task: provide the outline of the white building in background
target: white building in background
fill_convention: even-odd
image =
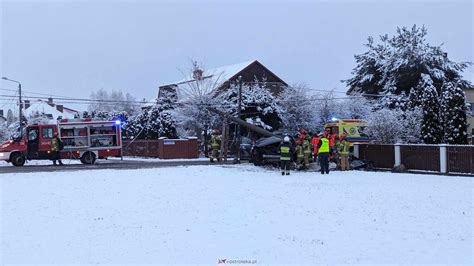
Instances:
[[[26,118],[30,117],[34,117],[39,115],[43,115],[50,119],[54,119],[55,120],[59,118],[59,117],[69,119],[73,118],[80,113],[75,110],[53,102],[53,98],[48,98],[48,101],[38,100],[34,101],[26,100],[24,102],[24,107],[23,114]]]

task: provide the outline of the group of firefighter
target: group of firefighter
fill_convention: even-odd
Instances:
[[[322,133],[318,131],[314,134],[303,129],[295,136],[296,147],[294,147],[289,136],[285,136],[279,147],[280,159],[280,167],[282,175],[289,175],[294,153],[296,152],[296,169],[301,170],[308,169],[311,162],[319,163],[321,174],[329,174],[329,165],[330,161],[335,161],[339,169],[343,171],[350,170],[349,155],[352,143],[347,140],[345,133],[340,136],[336,133],[332,133],[330,128],[327,128],[325,132]]]
[[[310,163],[314,162],[319,163],[321,174],[329,174],[329,165],[330,161],[335,161],[339,169],[343,171],[350,170],[349,155],[352,143],[347,140],[345,133],[340,136],[336,133],[332,133],[330,128],[328,128],[322,133],[319,131],[314,134],[303,129],[294,137],[295,141],[296,147],[292,144],[290,136],[285,136],[282,141],[278,149],[280,156],[280,167],[282,175],[289,175],[291,166],[296,152],[296,157],[295,161],[297,170],[302,170],[309,169]],[[214,130],[211,137],[211,150],[210,159],[212,163],[215,160],[219,160],[218,154],[220,146],[221,138],[218,130]]]

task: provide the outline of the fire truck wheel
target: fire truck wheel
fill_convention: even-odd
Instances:
[[[11,155],[11,160],[10,158],[11,163],[15,166],[23,166],[25,163],[25,158],[22,154],[17,152]]]
[[[80,159],[83,164],[93,164],[95,163],[96,157],[94,153],[92,152],[87,152],[85,153],[84,153]]]

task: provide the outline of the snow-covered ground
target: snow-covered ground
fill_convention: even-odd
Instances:
[[[36,166],[49,165],[53,165],[53,162],[50,160],[28,160],[25,162],[25,166]],[[82,163],[78,160],[68,159],[63,159],[62,162],[67,165],[72,164],[80,164]],[[12,164],[5,161],[0,161],[0,167],[14,167]]]
[[[335,172],[322,176],[316,173],[294,173],[289,176],[281,176],[278,172],[247,165],[205,166],[128,170],[103,170],[30,174],[0,174],[1,210],[1,241],[0,264],[32,263],[81,264],[192,264],[217,265],[217,259],[239,260],[256,260],[258,265],[288,264],[343,263],[471,264],[473,260],[473,179],[469,177],[361,172]]]
[[[132,161],[151,162],[162,162],[160,161],[167,162],[177,162],[196,161],[209,161],[209,158],[203,157],[188,159],[164,159],[145,157],[139,157],[125,156],[124,155],[123,160]],[[119,157],[109,157],[108,160],[121,160],[121,158]]]
[[[175,162],[198,161],[209,161],[209,158],[201,157],[203,158],[185,159],[164,159],[144,157],[137,157],[123,156],[123,160],[128,161],[147,162]],[[27,160],[25,164],[26,166],[30,165],[34,166],[47,165],[51,165],[53,164],[51,160]],[[67,165],[72,164],[81,164],[80,160],[74,159],[63,159],[62,162]],[[12,167],[12,164],[5,161],[0,161],[0,167],[4,167],[8,166]],[[106,160],[113,161],[121,161],[122,159],[119,157],[110,157]],[[97,161],[100,162],[105,160],[101,159]]]

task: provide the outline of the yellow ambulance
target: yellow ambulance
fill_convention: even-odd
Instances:
[[[366,123],[365,121],[358,119],[337,119],[333,118],[325,124],[325,132],[330,128],[332,134],[336,133],[340,138],[344,134],[346,134],[346,139],[351,142],[368,142],[370,137],[365,133]]]

